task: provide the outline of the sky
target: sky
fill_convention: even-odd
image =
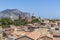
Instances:
[[[18,9],[24,12],[29,12],[32,16],[33,12],[36,17],[47,18],[60,18],[60,0],[0,0],[0,11],[7,9]]]

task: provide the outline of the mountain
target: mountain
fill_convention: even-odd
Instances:
[[[12,17],[14,19],[18,19],[19,14],[23,17],[21,18],[26,18],[24,17],[30,18],[30,13],[26,12],[23,12],[17,9],[7,9],[0,12],[0,18],[8,18]]]

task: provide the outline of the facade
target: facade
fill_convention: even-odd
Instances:
[[[60,35],[53,35],[53,40],[60,40]]]
[[[0,36],[0,40],[3,40],[3,36],[1,32]]]
[[[24,37],[21,37],[15,40],[34,40],[26,36],[22,36]]]
[[[1,28],[0,30],[0,40],[4,40],[3,36],[3,32]]]
[[[45,19],[44,18],[41,22],[45,23],[49,23],[49,20]]]
[[[60,26],[60,21],[56,21],[57,25]]]
[[[53,34],[53,40],[60,40],[60,31],[58,30],[59,31],[54,31]]]
[[[52,40],[54,39],[47,36],[44,36],[37,39],[38,40]]]

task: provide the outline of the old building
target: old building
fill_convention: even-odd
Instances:
[[[3,35],[3,31],[4,30],[0,29],[0,40],[4,40]]]
[[[26,36],[22,36],[24,37],[21,37],[15,40],[34,40],[31,38]]]
[[[60,31],[58,30],[59,31],[54,31],[53,34],[53,40],[60,40]]]
[[[37,39],[38,40],[53,40],[53,38],[47,36],[43,36]]]

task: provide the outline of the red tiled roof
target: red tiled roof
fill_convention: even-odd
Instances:
[[[33,33],[32,31],[29,35],[25,35],[35,40],[39,38],[41,34],[39,32],[35,31]]]
[[[60,38],[53,38],[53,40],[60,40]]]

